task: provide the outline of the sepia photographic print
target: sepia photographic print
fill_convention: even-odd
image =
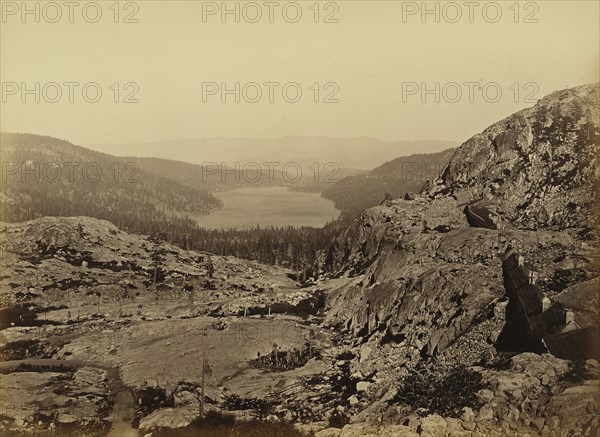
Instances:
[[[0,1],[0,437],[600,437],[600,2],[579,0],[423,1],[378,0],[216,1],[186,0]]]

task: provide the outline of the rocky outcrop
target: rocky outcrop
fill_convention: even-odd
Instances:
[[[464,209],[464,212],[470,226],[492,229],[502,229],[506,226],[502,221],[500,213],[497,206],[490,202],[485,200],[479,200],[468,204]]]
[[[346,271],[351,275],[361,274],[378,256],[385,252],[404,236],[410,233],[425,233],[429,232],[442,233],[455,229],[468,226],[467,220],[458,208],[454,198],[441,198],[430,201],[423,196],[418,196],[412,201],[393,200],[384,202],[382,205],[363,211],[359,219],[355,220],[351,226],[336,239],[330,248],[325,267],[329,270],[339,274]]]
[[[172,293],[180,293],[179,299],[190,295],[195,291],[218,288],[225,290],[243,290],[256,293],[282,286],[294,286],[295,282],[285,275],[290,272],[282,268],[265,266],[255,262],[229,257],[215,256],[205,253],[184,250],[165,241],[124,232],[109,222],[89,217],[44,217],[21,223],[0,223],[0,264],[3,274],[0,278],[0,303],[7,305],[34,298],[51,296],[57,306],[74,294],[93,294],[114,300],[133,297],[137,294],[156,294],[162,297],[176,298]]]
[[[55,435],[65,435],[71,433],[75,425],[91,435],[104,433],[111,427],[106,414],[110,409],[110,389],[107,374],[104,370],[90,367],[72,368],[57,366],[47,366],[47,371],[37,371],[34,365],[26,366],[21,363],[21,370],[17,372],[7,373],[6,367],[0,375],[0,383],[2,387],[2,398],[0,402],[2,409],[2,427],[4,435],[19,435],[26,429],[30,430],[45,429],[55,433]]]
[[[558,281],[560,277],[569,276],[569,285],[598,276],[599,272],[594,253],[582,240],[592,238],[596,216],[590,207],[600,172],[596,151],[600,139],[597,107],[598,85],[590,85],[554,93],[541,100],[533,107],[515,114],[491,126],[466,142],[458,149],[438,179],[424,192],[407,200],[389,200],[377,207],[367,210],[338,238],[329,251],[326,263],[331,272],[356,277],[350,284],[329,295],[327,323],[341,327],[364,341],[373,338],[380,344],[391,342],[407,347],[403,361],[412,363],[436,355],[484,320],[503,295],[501,272],[502,256],[508,247],[515,247],[541,267],[540,287],[562,290],[566,286]],[[575,280],[575,266],[569,266],[576,257],[579,271]]]
[[[196,276],[205,275],[208,260],[200,254],[182,250],[166,243],[155,242],[149,238],[126,233],[110,222],[89,217],[44,217],[21,223],[8,223],[0,224],[0,244],[4,252],[16,255],[23,260],[28,260],[34,263],[53,258],[73,265],[118,271],[125,270],[151,270],[153,266],[153,253],[161,244],[163,264],[168,266],[171,270]]]
[[[550,351],[559,358],[581,360],[600,357],[597,317],[597,307],[581,308],[573,309],[573,304],[579,301],[574,298],[583,294],[583,290],[569,293],[569,298],[561,297],[564,304],[559,301],[551,301],[536,283],[538,274],[517,251],[510,249],[505,255],[503,263],[503,275],[506,292],[509,302],[506,309],[506,323],[497,343],[497,348],[502,350],[540,352]],[[586,286],[585,291],[591,291]]]
[[[598,210],[593,207],[598,201],[598,177],[600,173],[600,165],[598,149],[600,142],[599,111],[598,107],[599,85],[593,84],[555,92],[543,98],[534,106],[514,114],[499,122],[492,125],[466,142],[457,150],[430,193],[444,193],[455,196],[462,203],[481,197],[494,202],[501,207],[503,219],[517,227],[531,229],[545,228],[559,230],[570,229],[586,238],[593,238],[590,234],[598,226]]]
[[[510,229],[471,228],[456,202],[452,198],[428,199],[421,196],[413,201],[394,200],[385,205],[366,211],[363,216],[365,222],[354,226],[352,233],[363,240],[348,255],[348,268],[351,275],[360,272],[351,283],[329,295],[329,308],[326,323],[337,325],[353,334],[376,342],[372,349],[379,350],[378,344],[392,342],[406,348],[400,362],[414,363],[420,359],[434,356],[482,321],[504,293],[501,274],[501,259],[507,247],[514,245],[534,254],[539,263],[544,263],[547,275],[552,276],[554,270],[560,269],[561,263],[555,261],[565,254],[578,251],[578,242],[564,233]]]

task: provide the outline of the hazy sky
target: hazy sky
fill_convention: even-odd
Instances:
[[[370,136],[385,140],[404,139],[443,139],[463,141],[488,125],[524,107],[553,90],[599,81],[599,6],[597,1],[552,1],[530,2],[476,2],[472,16],[466,2],[426,2],[429,9],[440,8],[439,24],[434,13],[421,17],[421,2],[364,1],[315,2],[274,2],[273,24],[269,22],[269,6],[262,1],[251,4],[228,2],[227,7],[241,11],[238,24],[233,13],[225,16],[225,24],[219,12],[203,16],[203,12],[222,7],[221,2],[179,1],[124,2],[111,10],[112,1],[98,2],[103,16],[93,24],[97,12],[92,2],[77,2],[70,24],[68,7],[60,1],[49,7],[46,3],[28,2],[30,9],[40,8],[39,24],[34,13],[21,17],[21,2],[2,2],[0,78],[2,82],[1,130],[50,134],[78,143],[137,142],[180,138],[225,137],[248,137],[271,138],[289,135]],[[234,89],[236,81],[240,83],[239,104],[232,93],[223,104],[219,90],[203,99],[203,89],[215,92],[209,81]],[[439,104],[432,93],[423,104],[419,89],[423,82],[431,89],[440,82]],[[99,102],[85,102],[81,88],[89,82],[86,96],[93,101],[97,87],[103,92]],[[36,94],[22,96],[22,84],[34,90],[38,81],[40,103],[35,103]],[[298,86],[303,92],[298,103],[285,101],[281,88],[288,83],[286,98],[293,100]],[[473,102],[469,101],[469,86],[464,82],[479,82],[487,91],[474,87]],[[255,104],[256,88],[248,83],[259,83],[263,95]],[[137,103],[122,103],[135,88]],[[336,103],[323,103],[326,96],[335,90]],[[279,82],[272,86],[274,103],[269,102],[269,88],[264,82]],[[74,102],[70,102],[68,82],[74,82]],[[315,103],[314,82],[320,84],[319,103]],[[122,23],[130,13],[139,23]],[[457,99],[456,88],[451,82],[459,84],[463,96]],[[259,9],[263,18],[250,24]],[[493,103],[498,86],[503,95]],[[60,85],[61,97],[57,95],[53,81]],[[327,15],[338,23],[323,23]],[[303,15],[293,24],[298,8]],[[115,9],[119,9],[118,23],[114,23]],[[503,14],[495,23],[498,10]]]

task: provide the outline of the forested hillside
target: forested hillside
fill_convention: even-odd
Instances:
[[[229,255],[256,260],[268,264],[281,264],[297,269],[313,264],[317,251],[326,248],[339,227],[332,223],[324,229],[307,228],[266,228],[246,230],[206,230],[199,227],[195,218],[221,206],[221,201],[205,190],[196,188],[202,177],[201,166],[174,161],[123,158],[92,151],[52,137],[24,134],[2,133],[0,138],[1,152],[0,222],[19,222],[45,216],[88,216],[110,221],[121,229],[136,233],[156,235],[161,239],[185,248],[209,251],[216,254]]]
[[[314,269],[323,264],[324,259],[317,259],[324,256],[331,243],[346,227],[342,223],[335,221],[321,228],[303,227],[281,227],[257,228],[242,230],[208,230],[196,227],[189,230],[189,234],[183,236],[181,241],[181,234],[176,236],[177,240],[172,242],[182,247],[187,247],[220,255],[229,255],[258,261],[265,264],[286,266],[297,271],[300,280],[304,280],[318,273]],[[163,235],[163,238],[169,239],[169,235]]]
[[[125,158],[120,158],[89,150],[55,138],[35,135],[2,133],[0,137],[0,159],[2,163],[2,180],[0,204],[1,221],[21,221],[43,216],[70,216],[85,215],[108,220],[123,229],[144,233],[150,233],[178,224],[186,214],[204,214],[220,206],[220,200],[204,190],[187,187],[168,178],[147,172]]]
[[[385,163],[366,174],[348,177],[343,179],[323,192],[323,197],[332,200],[338,209],[342,211],[341,218],[346,221],[351,220],[358,216],[363,210],[379,204],[386,198],[395,198],[402,197],[409,192],[414,192],[418,193],[427,180],[434,180],[441,172],[456,149],[448,149],[441,152],[428,154],[416,154],[400,157]]]

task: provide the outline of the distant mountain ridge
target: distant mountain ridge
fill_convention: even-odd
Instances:
[[[375,138],[365,137],[349,138],[289,136],[275,139],[237,138],[213,138],[173,140],[142,143],[107,144],[84,144],[89,148],[118,156],[151,157],[183,161],[195,164],[212,163],[225,163],[232,166],[237,162],[243,165],[252,162],[262,164],[266,162],[277,162],[281,165],[294,161],[306,169],[316,162],[322,166],[329,162],[333,162],[340,168],[369,170],[385,162],[400,156],[426,152],[431,153],[457,146],[457,142],[432,140],[414,141],[401,140],[397,141],[383,141]]]
[[[284,169],[282,165],[270,167],[263,164],[232,167],[219,162],[204,166],[187,162],[168,159],[148,157],[129,157],[121,158],[134,163],[142,170],[159,175],[163,175],[187,187],[204,189],[212,193],[249,187],[253,188],[275,186],[284,186],[295,191],[321,192],[345,177],[360,174],[362,170],[338,168],[326,171],[322,168],[314,171],[312,166],[300,168],[301,173],[297,174],[295,168]]]

